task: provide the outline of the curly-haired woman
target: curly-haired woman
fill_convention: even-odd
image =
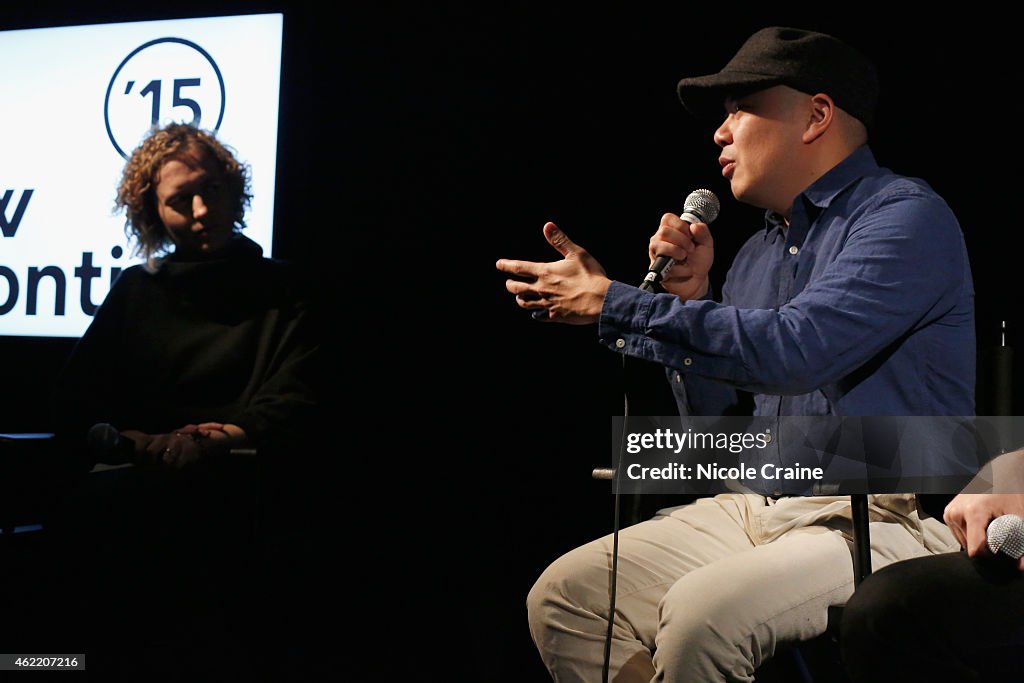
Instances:
[[[288,440],[288,433],[301,428],[315,404],[310,367],[317,346],[299,277],[286,263],[263,257],[261,247],[241,234],[250,197],[249,168],[212,134],[177,122],[151,131],[129,158],[117,191],[116,206],[126,214],[126,230],[146,263],[123,271],[72,355],[57,395],[60,431],[75,445],[96,424],[113,424],[131,450],[110,447],[110,439],[93,439],[92,448],[82,452],[90,464],[128,459],[137,464],[181,468],[236,447],[265,447],[268,440]]]

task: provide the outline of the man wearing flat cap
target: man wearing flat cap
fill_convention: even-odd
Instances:
[[[700,118],[715,117],[720,169],[738,200],[765,209],[765,221],[738,252],[717,302],[707,282],[714,246],[708,226],[667,213],[650,241],[649,257],[670,256],[675,262],[654,293],[608,279],[597,261],[550,222],[542,232],[564,259],[546,264],[501,259],[497,265],[519,306],[547,321],[598,325],[598,340],[611,350],[665,365],[681,414],[722,414],[738,389],[753,393],[756,416],[974,415],[975,355],[973,285],[959,223],[946,203],[923,181],[900,176],[878,165],[866,142],[879,95],[875,68],[858,51],[829,35],[775,26],[754,33],[718,74],[682,79],[677,89],[685,109]],[[811,639],[825,631],[828,606],[844,603],[853,591],[848,497],[790,495],[785,491],[722,494],[668,510],[620,532],[616,607],[610,655],[611,681],[749,681],[779,643]],[[556,681],[600,681],[608,619],[612,539],[608,536],[568,552],[545,569],[528,596],[530,630],[544,662]],[[887,495],[869,499],[874,568],[902,559],[958,550],[956,539],[937,519],[918,514],[913,495]]]

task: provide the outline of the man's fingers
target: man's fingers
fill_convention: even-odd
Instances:
[[[659,256],[669,256],[678,262],[685,260],[688,255],[694,251],[695,246],[685,223],[677,219],[678,227],[663,220],[658,230],[649,241],[649,256],[652,262]],[[667,217],[671,217],[670,213]]]
[[[667,213],[662,216],[660,223],[660,227],[666,227],[678,230],[683,230],[687,224],[680,216],[672,213]]]
[[[695,223],[690,226],[690,234],[694,242],[698,245],[712,247],[713,245],[713,239],[708,225],[704,223]]]
[[[503,259],[499,259],[496,263],[496,268],[501,271],[514,275],[528,277],[536,277],[540,271],[544,264],[526,261]]]
[[[529,310],[545,310],[549,304],[545,301],[537,297],[520,296],[516,296],[516,302],[521,308]]]
[[[565,258],[576,257],[586,251],[573,242],[551,221],[544,225],[543,232],[546,240]],[[549,263],[544,263],[505,259],[499,259],[496,263],[496,268],[501,271],[524,278],[535,280],[541,276]]]
[[[545,294],[537,290],[530,284],[514,280],[506,280],[506,290],[515,295],[516,299],[522,306],[524,302],[532,302],[541,301],[547,298]]]
[[[519,306],[523,308],[532,309],[542,307],[545,305],[542,300],[545,298],[543,294],[535,289],[532,284],[512,279],[506,280],[506,287],[507,291],[516,296],[516,301]]]
[[[530,284],[516,280],[510,279],[506,281],[506,288],[509,293],[514,294],[518,296],[521,295],[529,297],[529,293],[531,293]]]
[[[668,272],[662,282],[665,282],[671,280],[682,280],[691,278],[694,274],[694,267],[685,261],[681,262],[677,261],[673,267]]]
[[[582,249],[574,243],[552,222],[549,222],[544,225],[543,230],[544,235],[548,242],[564,257],[572,257],[578,254]]]
[[[693,249],[691,240],[680,233],[671,233],[660,229],[649,241],[649,256],[652,263],[658,256],[667,256],[672,258],[677,262],[684,262]]]

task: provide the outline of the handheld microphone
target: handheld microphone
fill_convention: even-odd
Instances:
[[[87,431],[86,442],[89,451],[96,457],[97,461],[107,464],[124,464],[132,461],[135,446],[135,442],[131,439],[122,435],[118,429],[109,423],[96,423]]]
[[[96,423],[88,431],[86,437],[86,445],[90,453],[95,457],[98,462],[111,465],[119,465],[134,462],[134,455],[136,443],[132,438],[123,435],[114,425],[106,423]],[[232,456],[241,456],[254,457],[258,455],[258,449],[250,447],[238,447],[229,449],[227,453]]]
[[[706,189],[697,189],[689,194],[684,203],[684,211],[679,215],[681,219],[691,224],[699,222],[709,224],[716,219],[720,211],[720,202],[714,193]],[[649,271],[639,287],[642,291],[649,291],[662,280],[675,263],[674,259],[668,256],[658,256],[650,267]]]
[[[1011,514],[1006,514],[992,520],[987,527],[987,541],[989,549],[995,554],[1001,553],[1017,560],[1024,556],[1024,518]]]

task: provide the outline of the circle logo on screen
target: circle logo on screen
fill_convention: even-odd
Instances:
[[[173,122],[184,122],[215,133],[219,128],[224,114],[226,97],[223,77],[216,63],[209,53],[197,44],[181,38],[166,37],[147,42],[129,53],[114,72],[107,89],[104,106],[104,118],[109,139],[119,154],[126,159],[152,127]]]

